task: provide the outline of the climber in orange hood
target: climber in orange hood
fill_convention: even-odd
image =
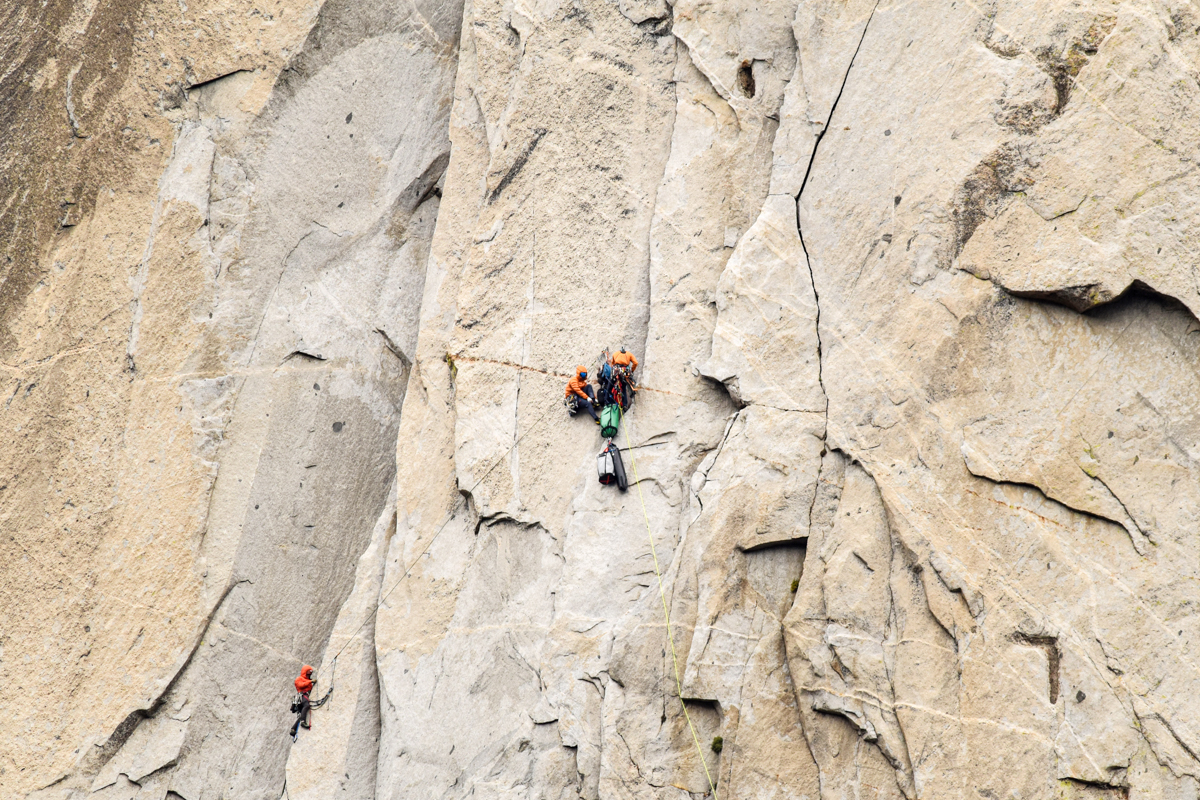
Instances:
[[[565,392],[565,397],[568,401],[574,396],[581,407],[589,413],[598,425],[600,420],[594,408],[595,396],[593,390],[588,380],[588,374],[585,367],[580,365],[576,367],[575,377],[569,380]]]
[[[294,680],[294,684],[296,689],[300,694],[305,695],[310,694],[315,682],[312,677],[314,671],[312,667],[308,665],[303,665],[300,676]]]
[[[310,718],[312,705],[310,699],[310,694],[315,684],[313,677],[313,667],[304,664],[299,677],[294,680],[294,685],[300,696],[298,704],[294,703],[292,708],[298,714],[289,734],[295,742],[298,735],[298,729],[302,726],[306,729],[311,729]]]

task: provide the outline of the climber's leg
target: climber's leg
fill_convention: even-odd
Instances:
[[[579,398],[581,408],[585,409],[592,417],[595,421],[599,422],[599,418],[595,408],[595,397],[592,385],[584,386],[584,392],[588,395],[588,399]]]

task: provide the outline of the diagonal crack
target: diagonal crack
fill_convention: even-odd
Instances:
[[[964,459],[964,467],[973,476],[999,486],[1011,486],[1036,492],[1048,501],[1077,514],[1116,525],[1126,532],[1130,539],[1133,549],[1142,557],[1146,556],[1145,544],[1134,533],[1141,534],[1141,530],[1130,516],[1131,525],[1127,525],[1120,521],[1097,510],[1083,508],[1079,503],[1073,504],[1061,496],[1048,494],[1048,489],[1037,483],[1032,482],[1006,479],[999,475],[989,475]],[[1030,509],[1022,509],[1034,515],[1043,522],[1061,527],[1061,523],[1056,522]],[[969,493],[978,496],[983,496],[970,489],[965,489]],[[1099,482],[1112,494],[1108,486],[1101,481]],[[1124,510],[1124,504],[1117,498],[1118,503]]]
[[[866,35],[871,21],[878,6],[877,2],[864,25],[862,36],[848,65],[837,95],[832,104],[824,126],[816,138],[806,171],[799,190],[796,196],[797,203],[799,202],[811,173],[818,149],[824,136],[832,126],[833,115],[844,91],[848,78]],[[799,221],[797,217],[797,228],[800,229]],[[802,231],[800,236],[803,242]]]
[[[1153,543],[1153,537],[1138,523],[1125,503],[1099,474],[1094,475],[1083,470],[1087,475],[1102,486],[1113,498],[1125,513],[1134,529],[1144,538]],[[1128,531],[1132,539],[1135,539],[1135,547],[1139,544],[1133,534],[1133,531]],[[1138,554],[1145,555],[1140,549]]]
[[[1155,721],[1162,725],[1187,756],[1196,762],[1200,764],[1200,757],[1188,743],[1184,741],[1165,717],[1158,713],[1139,713],[1135,708],[1134,716],[1138,723],[1138,730],[1141,735],[1150,745],[1156,759],[1164,766],[1168,766],[1163,760],[1150,737],[1146,733],[1145,722],[1149,720]]]

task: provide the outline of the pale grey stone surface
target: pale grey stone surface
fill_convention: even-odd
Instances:
[[[186,497],[148,479],[175,513],[121,516],[121,531],[163,530],[128,552],[113,533],[99,552],[114,566],[94,581],[107,592],[156,592],[172,568],[189,572],[159,657],[108,658],[133,676],[101,714],[66,730],[80,751],[20,790],[44,797],[144,800],[280,796],[299,798],[679,798],[710,793],[729,798],[1198,798],[1200,738],[1194,670],[1198,425],[1194,155],[1200,15],[1171,2],[1002,3],[790,2],[706,4],[592,0],[536,4],[491,0],[392,7],[329,1],[313,12],[269,93],[248,70],[196,86],[174,118],[174,148],[157,176],[145,247],[129,276],[128,369],[165,378],[131,404],[129,438],[194,476]],[[577,364],[594,370],[602,349],[626,346],[640,357],[641,389],[618,438],[632,484],[625,494],[595,481],[599,431],[562,411],[561,388]],[[337,690],[294,746],[286,739],[288,684],[304,660]],[[138,645],[141,621],[97,600],[95,648]],[[188,438],[164,422],[144,422],[178,400]],[[20,735],[44,744],[27,714]],[[69,719],[90,712],[62,700]]]

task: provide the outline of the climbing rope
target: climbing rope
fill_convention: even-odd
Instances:
[[[691,720],[683,694],[682,684],[668,607],[662,575],[658,560],[650,522],[636,466],[636,458],[630,445],[628,425],[625,425],[625,434],[627,450],[630,454],[631,463],[649,541],[662,604],[678,697],[691,735],[711,790],[713,800],[719,800],[695,727]]]
[[[317,701],[310,702],[310,708],[318,708],[324,705],[334,691],[336,671],[337,656],[335,655],[332,663],[329,688],[324,697]]]
[[[629,454],[648,537],[663,610],[677,693],[689,731],[709,785],[713,800],[719,800],[715,786],[697,733],[683,698],[682,683],[662,574],[658,559],[651,526],[633,452],[637,449],[662,443],[645,443],[635,446],[631,444],[627,424],[625,430],[626,450]],[[333,691],[333,681],[336,671],[337,659],[368,623],[377,615],[379,610],[390,595],[409,575],[421,559],[427,554],[438,537],[459,512],[459,502],[465,506],[466,500],[491,473],[498,466],[508,457],[521,441],[550,416],[550,410],[559,402],[556,398],[539,417],[513,443],[455,503],[451,510],[420,553],[415,557],[402,574],[380,598],[370,613],[350,635],[334,656],[331,665],[331,686],[325,697],[312,705],[318,707],[326,702]]]

